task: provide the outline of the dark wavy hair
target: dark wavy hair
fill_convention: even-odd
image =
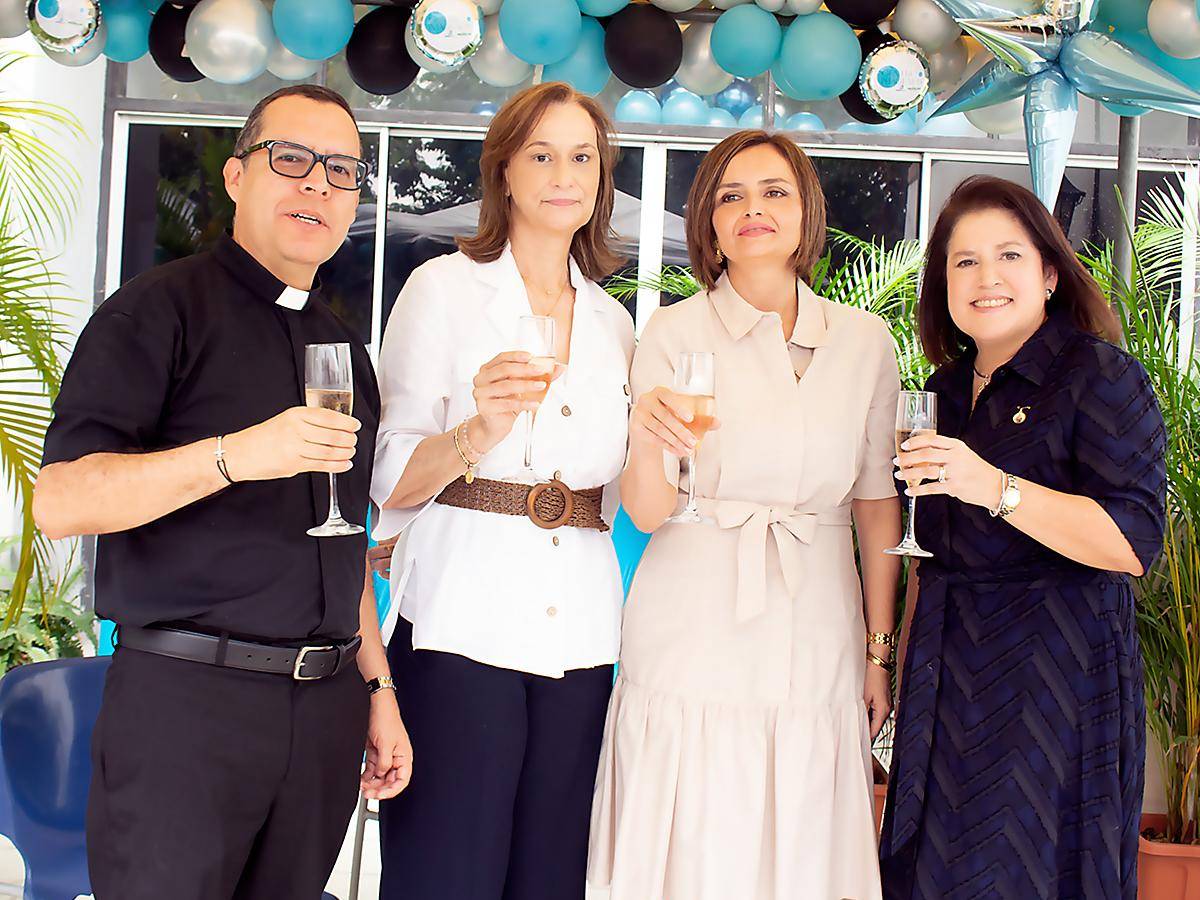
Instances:
[[[1044,260],[1058,275],[1057,287],[1047,303],[1047,312],[1064,311],[1078,329],[1115,343],[1121,338],[1119,322],[1099,286],[1079,260],[1059,224],[1033,192],[1017,184],[994,176],[976,175],[965,179],[953,192],[939,215],[929,239],[918,307],[918,327],[925,355],[937,367],[957,359],[975,347],[973,341],[955,325],[949,313],[946,272],[949,242],[955,226],[964,215],[982,210],[993,209],[1008,211],[1017,218]]]

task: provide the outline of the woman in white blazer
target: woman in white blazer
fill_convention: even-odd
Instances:
[[[401,609],[388,654],[417,766],[404,796],[381,803],[382,898],[410,900],[579,900],[583,898],[591,795],[620,633],[621,580],[609,530],[617,500],[615,485],[626,455],[633,326],[628,313],[595,283],[619,263],[607,245],[613,201],[611,127],[597,104],[562,83],[547,83],[519,92],[496,114],[485,140],[481,162],[483,190],[478,234],[459,243],[461,251],[429,261],[411,273],[388,323],[379,362],[383,408],[371,493],[381,510],[376,536],[383,541],[405,530],[391,565],[393,590]],[[557,373],[538,409],[538,368],[516,350],[519,319],[532,314],[555,319]],[[525,431],[521,413],[536,409],[532,479],[525,467]]]

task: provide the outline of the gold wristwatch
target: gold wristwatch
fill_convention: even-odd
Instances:
[[[1003,479],[1003,485],[999,503],[996,509],[991,511],[993,517],[1005,518],[1011,514],[1021,502],[1021,495],[1016,476],[1006,473],[1002,473]]]
[[[395,691],[395,684],[392,676],[386,675],[371,679],[366,683],[368,694],[373,694],[381,690],[389,689]]]

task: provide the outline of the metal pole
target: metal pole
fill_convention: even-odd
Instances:
[[[1136,223],[1138,161],[1140,126],[1140,118],[1121,116],[1119,122],[1117,185],[1124,210],[1124,219],[1116,237],[1114,259],[1117,271],[1127,285],[1131,285],[1133,276],[1133,258],[1132,233]]]

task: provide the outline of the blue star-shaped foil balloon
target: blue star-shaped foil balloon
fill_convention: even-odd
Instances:
[[[1052,208],[1062,180],[1078,113],[1079,92],[1097,100],[1200,117],[1200,94],[1139,54],[1104,34],[1086,30],[1093,20],[1099,0],[935,0],[969,34],[978,40],[995,56],[937,109],[936,116],[982,108],[1024,96],[1024,122],[1034,190],[1045,205]]]

